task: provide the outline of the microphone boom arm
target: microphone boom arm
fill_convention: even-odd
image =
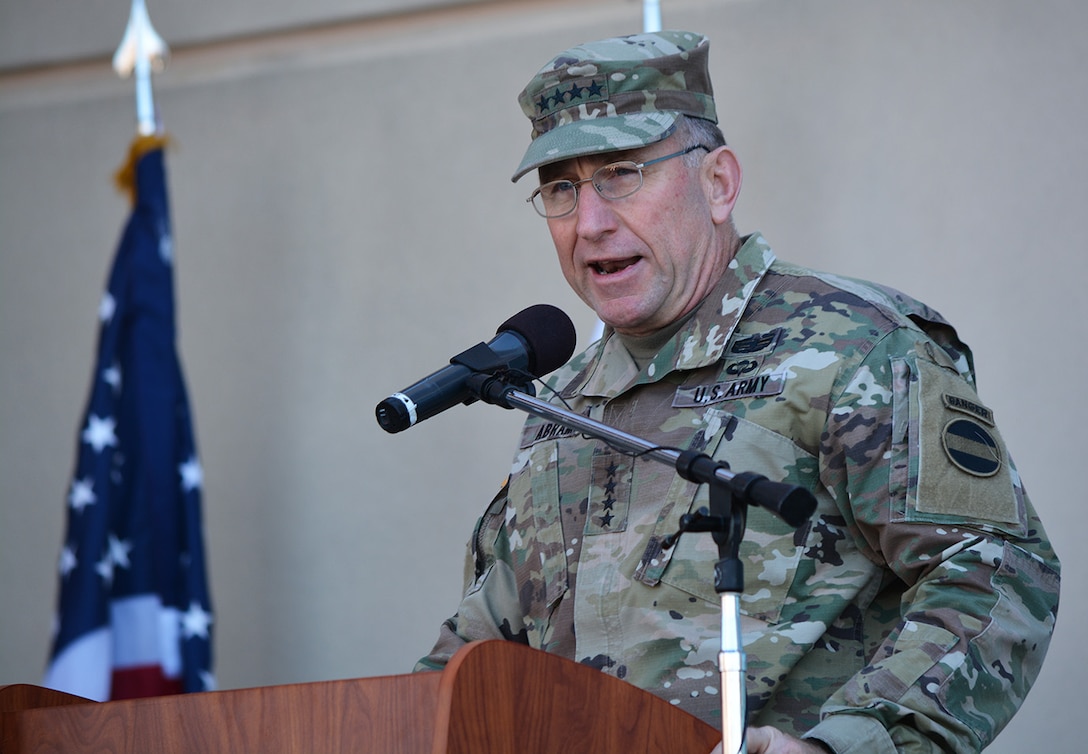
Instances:
[[[510,409],[518,408],[530,414],[553,421],[605,442],[618,450],[673,466],[682,477],[692,482],[724,485],[738,498],[752,505],[765,508],[796,528],[803,524],[815,510],[815,499],[810,491],[798,485],[770,481],[764,476],[751,472],[736,473],[730,470],[728,463],[713,459],[704,454],[662,447],[597,421],[546,402],[503,382],[504,374],[474,374],[465,385],[484,402]]]

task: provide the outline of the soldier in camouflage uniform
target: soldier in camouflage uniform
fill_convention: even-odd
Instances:
[[[741,620],[748,679],[749,751],[974,752],[986,747],[1014,714],[1038,674],[1056,618],[1060,566],[988,409],[976,393],[971,353],[940,314],[895,290],[784,263],[759,234],[739,237],[730,217],[740,183],[740,168],[716,126],[705,39],[692,33],[662,32],[590,43],[564,52],[538,73],[519,98],[535,136],[514,180],[537,168],[542,184],[532,199],[548,222],[567,280],[607,325],[602,339],[548,379],[568,408],[659,445],[701,451],[740,469],[808,488],[819,501],[815,515],[797,531],[761,508],[750,508],[741,553],[746,577]],[[719,726],[720,604],[712,582],[718,547],[706,534],[687,534],[670,550],[660,545],[682,516],[707,504],[707,489],[684,480],[665,464],[635,459],[538,417],[525,424],[508,482],[482,516],[472,536],[463,601],[418,669],[440,668],[465,641],[502,637],[571,658],[648,690]]]

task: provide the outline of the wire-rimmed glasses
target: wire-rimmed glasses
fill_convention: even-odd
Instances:
[[[712,151],[710,147],[698,144],[676,152],[640,163],[628,160],[606,164],[597,169],[590,177],[575,181],[564,179],[547,182],[536,188],[527,200],[542,217],[553,219],[568,215],[576,209],[578,202],[578,189],[581,184],[590,183],[601,197],[609,201],[625,198],[637,192],[643,185],[643,169],[648,166],[691,153],[697,149]]]

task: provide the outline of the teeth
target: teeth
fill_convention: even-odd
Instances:
[[[626,261],[614,262],[607,262],[595,263],[593,266],[598,273],[607,275],[619,271],[628,267],[635,262],[631,260],[624,260]]]

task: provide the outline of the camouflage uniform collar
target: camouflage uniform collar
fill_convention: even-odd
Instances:
[[[717,285],[698,307],[688,323],[667,342],[643,370],[639,369],[618,336],[611,327],[607,327],[594,352],[585,354],[588,360],[580,372],[563,392],[568,395],[578,393],[589,396],[611,398],[636,385],[656,382],[673,371],[697,369],[714,364],[720,359],[755,290],[775,260],[774,252],[760,233],[754,233],[746,238]]]

